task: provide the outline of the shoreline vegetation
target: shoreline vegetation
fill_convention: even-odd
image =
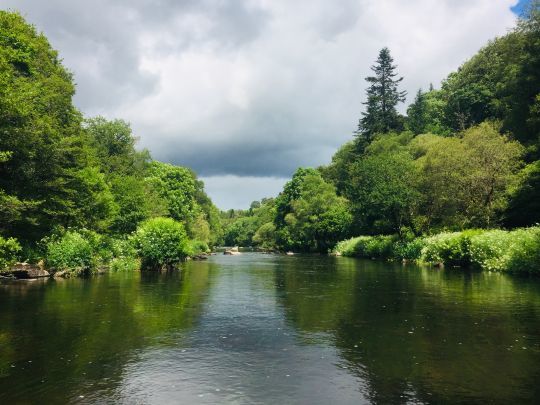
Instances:
[[[338,242],[332,254],[344,256],[373,259],[396,260],[410,263],[425,264],[440,267],[458,267],[500,272],[540,274],[540,226],[509,231],[499,230],[468,230],[460,232],[449,232],[436,234],[431,236],[403,239],[396,235],[361,236]]]
[[[84,116],[73,106],[74,79],[46,38],[16,12],[0,11],[0,276],[11,268],[67,276],[92,275],[104,270],[121,271],[172,269],[189,258],[202,258],[217,246],[251,246],[265,251],[318,253],[463,267],[517,273],[540,274],[540,2],[534,0],[515,28],[502,37],[494,39],[435,88],[419,89],[405,116],[396,108],[407,99],[400,87],[402,80],[388,48],[382,48],[368,78],[363,112],[352,140],[341,147],[326,166],[298,169],[278,196],[253,202],[248,210],[220,211],[206,194],[203,183],[191,169],[154,160],[148,150],[137,150],[137,139],[127,121]]]

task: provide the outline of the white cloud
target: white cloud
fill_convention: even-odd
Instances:
[[[282,189],[285,183],[289,179],[283,178],[244,176],[225,175],[223,176],[214,176],[201,178],[204,182],[206,191],[211,197],[216,205],[224,210],[233,209],[244,209],[248,208],[251,202],[267,197],[275,197]]]
[[[44,31],[74,73],[78,85],[77,104],[87,114],[100,114],[129,120],[144,146],[149,147],[156,158],[190,166],[204,176],[226,175],[287,177],[299,166],[325,164],[340,144],[351,138],[361,112],[366,78],[381,47],[389,47],[411,98],[419,87],[427,88],[431,82],[436,85],[494,36],[502,35],[515,24],[515,17],[510,10],[517,0],[343,0],[332,2],[324,0],[182,0],[163,0],[156,4],[141,0],[74,2],[69,0],[29,1],[4,0],[5,7],[20,8],[30,21]],[[250,188],[245,188],[246,201],[256,199]]]

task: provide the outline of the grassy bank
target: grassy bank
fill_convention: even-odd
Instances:
[[[468,230],[460,232],[450,232],[405,240],[394,235],[364,236],[355,237],[338,243],[333,252],[348,257],[373,258],[392,260],[405,260],[434,265],[469,267],[492,271],[520,273],[540,274],[540,226],[509,231],[499,230]]]

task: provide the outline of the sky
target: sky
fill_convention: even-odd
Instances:
[[[207,191],[220,209],[247,208],[251,201],[276,195],[297,167],[327,164],[339,146],[351,139],[362,110],[366,85],[365,79],[380,49],[386,46],[390,48],[410,101],[418,89],[436,85],[492,38],[504,34],[514,26],[523,1],[509,0],[106,0],[81,1],[65,0],[0,0],[0,8],[17,10],[47,36],[69,70],[73,72],[77,88],[74,104],[87,116],[103,115],[108,118],[120,118],[129,122],[142,147],[149,148],[155,159],[193,168],[205,182]]]

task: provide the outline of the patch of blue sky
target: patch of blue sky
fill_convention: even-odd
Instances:
[[[517,4],[515,6],[511,7],[512,12],[513,12],[517,15],[521,15],[526,11],[528,4],[532,1],[530,0],[519,0]]]

